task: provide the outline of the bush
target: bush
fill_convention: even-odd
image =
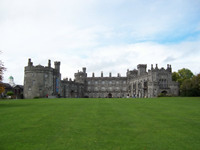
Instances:
[[[37,96],[35,97],[33,98],[35,99],[39,99],[39,97]]]
[[[161,93],[157,96],[160,97],[164,97],[166,95],[163,93]]]
[[[7,96],[13,96],[15,94],[11,91],[8,91],[7,94]]]
[[[157,96],[160,97],[172,97],[172,95],[163,93],[161,93]]]

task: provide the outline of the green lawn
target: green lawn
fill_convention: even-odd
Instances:
[[[0,100],[0,150],[200,150],[200,98],[179,98],[162,98],[140,99],[54,99],[43,99],[21,100]]]

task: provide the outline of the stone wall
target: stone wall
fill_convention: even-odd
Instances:
[[[45,67],[40,65],[34,66],[30,59],[27,67],[25,67],[24,84],[24,98],[44,97],[46,97],[49,95],[55,95],[60,93],[58,92],[56,92],[56,79],[59,84],[60,80],[60,73],[58,72],[50,66]],[[59,86],[58,88],[60,88]]]
[[[54,62],[55,67],[53,69],[51,66],[51,62],[49,59],[48,66],[45,67],[40,65],[34,66],[30,58],[27,66],[25,67],[24,86],[24,97],[27,98],[41,97],[54,96],[70,98],[86,97],[97,98],[113,97],[118,98],[130,96],[131,97],[145,98],[146,97],[157,97],[161,93],[168,95],[177,96],[179,91],[177,83],[172,81],[172,70],[171,65],[167,65],[167,69],[163,68],[159,69],[157,64],[155,68],[152,65],[150,70],[146,71],[147,65],[145,64],[138,64],[137,69],[131,70],[127,70],[126,77],[121,77],[119,73],[117,77],[112,77],[111,72],[108,77],[103,77],[103,72],[101,73],[101,77],[95,77],[94,72],[91,77],[87,77],[86,67],[74,74],[75,79],[74,81],[66,79],[61,80],[60,67],[60,62]]]
[[[112,93],[112,97],[125,97],[127,94],[127,78],[125,77],[91,77],[87,78],[87,90],[86,94],[90,97],[97,98],[103,98],[108,97],[109,92],[111,95]]]

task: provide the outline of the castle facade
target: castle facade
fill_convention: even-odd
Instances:
[[[96,77],[93,72],[92,77],[88,77],[85,67],[80,71],[74,74],[74,81],[66,79],[61,80],[60,67],[60,62],[54,62],[54,68],[51,67],[51,61],[49,60],[47,66],[42,66],[40,65],[34,66],[29,58],[28,64],[25,68],[24,75],[24,98],[45,97],[55,97],[55,96],[67,98],[79,98],[84,97],[97,98],[114,97],[116,98],[127,97],[147,98],[156,97],[161,94],[167,95],[178,96],[179,90],[178,83],[172,81],[172,70],[171,65],[167,65],[167,69],[161,68],[160,70],[156,64],[155,68],[151,64],[151,69],[147,71],[147,64],[140,64],[137,66],[137,70],[127,70],[126,76],[123,77],[119,74],[114,78],[110,72],[109,77],[104,77],[102,71],[100,77]]]

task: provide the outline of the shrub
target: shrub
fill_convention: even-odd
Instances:
[[[35,97],[33,98],[35,99],[39,99],[39,97],[37,96]]]
[[[172,95],[163,93],[161,93],[157,96],[160,97],[172,97]]]
[[[11,91],[8,91],[7,94],[7,96],[13,96],[15,94]]]

